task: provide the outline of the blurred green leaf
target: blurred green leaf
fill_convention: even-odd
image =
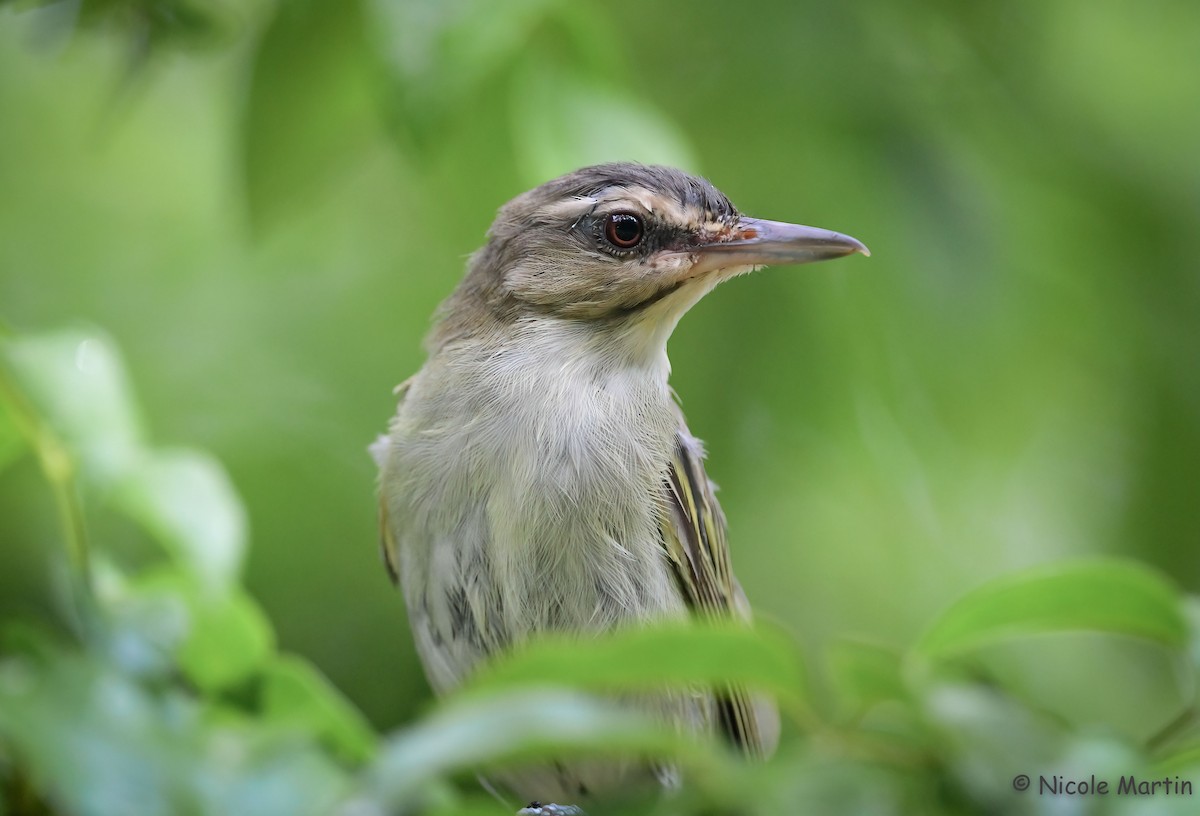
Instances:
[[[370,771],[367,791],[391,806],[411,801],[430,780],[484,767],[587,754],[675,757],[692,766],[716,773],[716,753],[710,743],[678,734],[643,715],[588,695],[548,687],[460,697],[444,701],[429,717],[386,742]]]
[[[144,430],[119,353],[108,337],[100,331],[70,330],[23,336],[0,341],[0,349],[13,372],[24,395],[31,401],[38,416],[46,421],[78,457],[85,477],[103,487],[108,486],[137,460],[144,442]]]
[[[186,635],[179,644],[177,659],[185,674],[202,690],[214,693],[244,679],[263,666],[274,647],[274,632],[260,608],[241,588],[233,587],[226,591],[216,591],[175,570],[161,569],[140,577],[132,583],[132,591],[143,598],[177,599],[183,603],[187,618]]]
[[[650,103],[634,93],[575,73],[570,69],[531,57],[513,83],[511,112],[514,148],[522,179],[531,186],[582,166],[612,161],[631,160],[647,163],[671,165],[696,172],[699,163],[687,140],[677,127]]]
[[[1070,738],[1053,718],[1041,716],[1007,695],[1002,690],[981,685],[939,683],[924,689],[923,710],[935,736],[934,747],[949,769],[951,778],[964,785],[974,798],[982,804],[982,809],[968,812],[1007,812],[1011,809],[1013,775],[1054,767],[1054,758],[1061,756]]]
[[[1180,593],[1157,572],[1133,561],[1091,560],[1055,564],[989,582],[958,601],[935,621],[916,647],[919,654],[935,658],[974,648],[996,640],[1057,631],[1088,630],[1140,637],[1177,648],[1184,644],[1187,632]]]
[[[138,582],[130,581],[109,559],[96,557],[94,567],[96,593],[108,621],[102,644],[111,661],[125,673],[135,677],[167,677],[175,670],[178,652],[188,636],[191,625],[187,602],[174,587],[185,579],[172,574],[170,578],[149,576]],[[175,570],[164,570],[169,574]]]
[[[205,739],[200,755],[193,759],[196,767],[188,770],[184,780],[201,804],[197,812],[219,816],[230,814],[285,816],[326,816],[333,813],[351,790],[352,781],[344,770],[320,749],[314,739],[298,739],[294,733],[282,732],[259,720],[245,717],[229,722],[211,723],[213,708],[206,707]]]
[[[328,814],[347,791],[346,775],[309,743],[272,732],[246,719],[214,723],[205,708],[179,692],[152,692],[85,654],[52,653],[41,664],[11,659],[0,662],[0,737],[31,770],[38,785],[63,812],[98,815],[249,814],[280,816]]]
[[[908,695],[901,672],[901,656],[898,652],[883,645],[847,640],[838,640],[832,645],[827,654],[827,664],[830,676],[830,685],[836,694],[839,705],[851,712],[860,713],[878,702],[907,699]]]
[[[0,471],[17,459],[25,448],[25,442],[13,419],[10,408],[4,401],[0,399]]]
[[[405,143],[422,151],[433,145],[439,130],[452,113],[460,113],[470,97],[488,77],[503,69],[526,46],[534,30],[562,0],[511,0],[502,4],[485,0],[412,0],[400,4],[386,0],[368,0],[367,7],[379,52],[383,54],[395,87],[393,100],[398,108],[394,119]]]
[[[242,134],[244,174],[252,224],[259,229],[268,228],[297,209],[352,165],[376,128],[368,43],[364,37],[361,4],[356,0],[335,3],[318,0],[293,0],[280,3],[256,50],[247,99]]]
[[[55,645],[57,638],[49,629],[19,620],[6,620],[0,630],[0,653],[6,658],[24,658],[36,663],[46,662],[56,654]],[[19,659],[14,665],[20,665]]]
[[[181,754],[190,740],[195,712],[186,708],[169,712],[131,682],[80,655],[59,655],[40,667],[25,661],[8,660],[0,664],[0,734],[30,768],[40,787],[69,812],[84,814],[137,813],[151,815],[184,812],[188,807],[175,783],[184,767]]]
[[[1171,746],[1169,750],[1161,753],[1155,763],[1159,776],[1168,774],[1172,775],[1177,774],[1184,775],[1200,767],[1200,724],[1193,721],[1192,726],[1187,738]]]
[[[228,43],[238,26],[231,4],[218,0],[80,0],[73,15],[60,15],[76,25],[88,29],[107,28],[121,32],[134,58],[147,56],[156,50],[169,46],[188,48],[216,47]]]
[[[795,646],[781,633],[762,627],[754,629],[739,624],[685,625],[673,623],[658,627],[630,629],[587,639],[549,639],[537,641],[486,666],[467,685],[468,693],[544,684],[604,690],[640,690],[676,686],[735,684],[767,691],[792,704],[802,706],[807,703],[806,677]]]
[[[507,808],[494,797],[488,794],[477,795],[472,797],[465,797],[451,790],[447,795],[429,802],[425,812],[431,816],[511,816],[512,810]]]
[[[369,759],[375,751],[375,735],[361,713],[317,670],[307,662],[296,657],[282,656],[270,662],[262,677],[263,716],[273,724],[296,727],[323,740],[345,758],[357,762]]]
[[[209,455],[192,450],[152,451],[143,456],[117,484],[113,501],[158,538],[171,554],[212,587],[222,589],[236,583],[246,546],[246,522],[244,509],[223,467]]]
[[[1200,688],[1200,596],[1188,595],[1183,601],[1182,607],[1188,633],[1188,654],[1192,667],[1197,673],[1197,684]]]
[[[261,666],[274,647],[274,635],[269,623],[262,611],[250,597],[239,590],[229,594],[219,595],[198,591],[189,598],[190,630],[179,654],[180,665],[200,688],[217,691],[243,679]]]

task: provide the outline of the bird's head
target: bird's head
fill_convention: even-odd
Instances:
[[[672,168],[617,162],[585,168],[545,183],[503,206],[489,232],[488,244],[473,257],[467,277],[445,307],[441,334],[455,336],[484,321],[493,326],[549,319],[587,324],[604,336],[625,337],[640,346],[663,345],[681,315],[719,282],[767,265],[798,264],[869,252],[863,243],[849,236],[817,228],[753,218],[740,214],[725,196],[706,180]]]

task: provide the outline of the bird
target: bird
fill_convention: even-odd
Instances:
[[[383,562],[402,591],[417,652],[434,693],[447,695],[489,661],[543,635],[588,637],[650,622],[696,619],[750,621],[750,605],[731,568],[726,521],[704,468],[705,448],[689,430],[668,379],[667,341],[684,313],[720,283],[767,265],[808,263],[870,251],[845,233],[745,216],[708,180],[670,167],[623,162],[584,167],[521,194],[500,208],[482,247],[470,257],[464,278],[439,309],[426,343],[427,358],[421,370],[398,387],[398,411],[372,449],[379,466],[378,496]],[[766,756],[778,741],[779,719],[772,702],[735,688],[673,697],[653,712],[686,731],[716,732],[749,757]],[[498,783],[527,802],[587,801],[598,793],[642,780],[669,786],[680,783],[674,769],[641,761],[587,761],[572,759],[511,772]]]

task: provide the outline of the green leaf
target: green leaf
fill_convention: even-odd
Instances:
[[[1019,773],[1032,774],[1035,787],[1040,769],[1054,769],[1070,737],[1055,718],[1041,715],[999,689],[980,684],[936,683],[921,689],[924,717],[928,722],[935,740],[932,747],[938,762],[948,765],[951,778],[980,800],[1012,804],[1012,779]],[[1012,812],[1014,808],[1000,807],[997,812]],[[984,809],[970,812],[987,813]]]
[[[584,640],[552,638],[535,642],[487,666],[466,686],[470,690],[497,690],[537,684],[562,685],[601,690],[643,690],[674,686],[733,684],[746,686],[774,694],[784,701],[802,705],[806,696],[805,674],[796,649],[783,634],[764,628],[752,629],[742,625],[671,624],[659,627],[631,629]]]
[[[58,25],[101,31],[109,35],[118,33],[125,38],[129,57],[143,59],[152,53],[170,48],[186,49],[214,49],[230,43],[239,27],[239,16],[234,13],[234,6],[220,0],[89,0],[77,4],[71,14],[62,14],[55,20]]]
[[[511,110],[514,148],[523,179],[531,186],[582,166],[612,161],[627,160],[669,165],[696,171],[698,162],[687,140],[674,124],[648,102],[610,85],[536,59],[530,59],[525,68],[514,80]]]
[[[358,0],[333,3],[316,0],[298,0],[280,3],[256,50],[242,133],[247,194],[252,221],[259,230],[271,226],[309,200],[352,164],[376,130],[374,92],[368,60],[369,46],[363,31],[362,11]]]
[[[487,0],[409,0],[400,4],[389,0],[368,0],[366,7],[384,61],[395,87],[390,97],[398,108],[394,119],[407,146],[423,150],[435,145],[439,130],[452,115],[469,107],[468,98],[490,77],[507,67],[527,46],[535,30],[563,0],[509,0],[501,4]]]
[[[842,640],[834,643],[827,652],[827,663],[830,674],[830,685],[835,692],[840,706],[854,713],[859,713],[877,703],[889,700],[902,700],[908,697],[901,670],[901,656],[897,651],[881,645],[857,641]]]
[[[1190,595],[1183,599],[1183,613],[1188,629],[1188,656],[1194,670],[1200,675],[1200,596]]]
[[[375,796],[392,805],[410,802],[432,780],[485,766],[562,758],[582,754],[627,755],[681,758],[686,764],[716,772],[714,747],[706,741],[686,737],[616,703],[561,689],[541,688],[465,696],[445,701],[431,716],[388,741],[371,769],[368,786]]]
[[[191,628],[179,654],[179,661],[185,671],[200,688],[215,691],[240,681],[259,668],[272,651],[274,644],[273,630],[263,612],[250,597],[239,590],[225,595],[198,592],[190,597]]]
[[[25,442],[11,414],[12,408],[0,399],[0,472],[18,458],[25,449]]]
[[[12,338],[0,344],[0,350],[37,417],[46,422],[78,458],[85,478],[95,485],[107,487],[136,462],[144,443],[143,427],[119,353],[107,336],[98,331],[66,330],[57,332]]]
[[[95,561],[96,591],[102,607],[107,613],[108,626],[104,629],[103,648],[115,665],[131,676],[144,677],[168,677],[176,670],[177,654],[192,628],[192,616],[182,592],[177,590],[177,584],[185,579],[176,576],[155,578],[132,583],[109,561],[101,557]]]
[[[295,727],[326,742],[343,757],[354,762],[360,762],[370,758],[375,751],[375,735],[363,716],[324,675],[304,660],[287,655],[270,662],[262,678],[263,714],[272,723]]]
[[[1156,760],[1154,769],[1159,778],[1165,775],[1187,775],[1195,778],[1200,770],[1200,741],[1196,741],[1200,736],[1193,730],[1190,740],[1186,740],[1174,745]]]
[[[56,653],[56,646],[61,636],[42,625],[22,620],[6,619],[0,627],[0,653],[7,658],[23,658],[15,661],[14,665],[29,661],[35,663],[44,663]]]
[[[260,607],[238,586],[225,591],[216,591],[201,584],[192,577],[174,570],[160,570],[142,577],[133,584],[132,591],[143,598],[160,598],[182,602],[187,616],[186,634],[178,646],[177,658],[180,666],[195,685],[204,691],[216,692],[242,680],[261,668],[274,648],[274,632]]]
[[[122,813],[157,814],[187,812],[191,803],[182,802],[172,779],[180,768],[180,748],[190,737],[190,716],[166,718],[151,696],[109,667],[81,655],[54,655],[45,665],[35,666],[27,661],[6,661],[0,665],[0,732],[6,745],[13,745],[41,789],[66,812],[86,814]]]
[[[0,663],[0,736],[7,757],[16,756],[39,792],[56,806],[54,811],[84,814],[255,814],[259,816],[315,816],[332,813],[348,791],[347,775],[312,743],[242,716],[214,716],[220,709],[170,689],[145,687],[92,655],[52,652],[41,662],[8,659]]]
[[[995,580],[968,594],[939,617],[917,645],[917,652],[928,657],[940,657],[968,650],[1002,639],[1052,632],[1085,630],[1140,637],[1177,649],[1185,643],[1187,631],[1179,592],[1158,573],[1134,561],[1090,560],[1055,564]]]
[[[223,467],[209,455],[188,449],[145,454],[118,484],[113,499],[118,506],[154,534],[174,557],[207,584],[215,588],[227,588],[237,580],[246,546],[246,522],[244,509]]]
[[[201,755],[192,758],[197,766],[184,776],[185,782],[203,804],[194,810],[178,809],[175,813],[244,814],[258,816],[327,816],[338,812],[338,806],[350,792],[351,781],[346,771],[311,739],[297,739],[294,733],[273,728],[260,720],[249,718],[213,717],[215,706],[205,706],[205,729]]]

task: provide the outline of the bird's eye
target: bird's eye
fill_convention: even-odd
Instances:
[[[643,240],[644,230],[643,222],[638,216],[628,213],[615,213],[607,216],[605,223],[605,237],[613,245],[621,249],[630,249],[637,246]]]

